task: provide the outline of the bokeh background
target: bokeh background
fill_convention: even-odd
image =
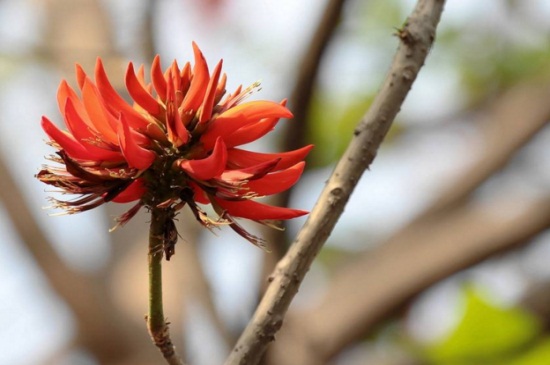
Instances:
[[[536,365],[550,364],[550,129],[550,2],[544,0],[502,1],[450,0],[445,8],[435,45],[373,165],[360,182],[336,228],[307,277],[263,364],[473,365],[477,364]],[[149,65],[157,52],[166,66],[175,58],[182,64],[192,58],[191,41],[199,43],[211,67],[223,57],[229,90],[261,80],[263,89],[251,98],[279,100],[288,96],[297,119],[282,122],[268,140],[254,146],[256,150],[277,151],[290,143],[315,144],[304,178],[282,202],[301,209],[311,209],[334,165],[352,136],[353,128],[368,108],[389,66],[399,40],[394,35],[416,3],[408,0],[291,1],[287,0],[0,0],[0,241],[0,364],[159,364],[160,358],[145,329],[146,295],[147,215],[139,215],[123,228],[108,234],[114,218],[128,207],[111,205],[80,215],[53,217],[44,208],[51,193],[33,177],[50,152],[39,124],[42,114],[61,123],[55,102],[56,88],[63,77],[74,85],[74,65],[77,61],[91,74],[96,57],[101,56],[113,83],[124,94],[123,76],[127,62]],[[251,228],[270,239],[271,253],[265,253],[226,229],[215,235],[201,229],[191,217],[181,214],[178,228],[183,238],[176,246],[176,255],[164,266],[166,278],[165,300],[174,340],[191,365],[221,364],[252,313],[271,270],[305,220],[293,220],[283,235]],[[329,12],[337,20],[328,30],[319,25]],[[316,49],[312,41],[325,29],[325,37]]]

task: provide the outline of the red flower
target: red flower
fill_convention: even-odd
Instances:
[[[99,58],[95,70],[95,83],[78,65],[76,70],[80,96],[64,81],[60,84],[57,97],[60,111],[64,118],[67,131],[59,129],[46,117],[42,117],[42,127],[50,138],[49,144],[57,149],[57,154],[49,158],[59,166],[45,166],[36,176],[43,182],[60,188],[62,193],[80,195],[78,199],[66,201],[52,199],[55,207],[73,213],[89,210],[109,201],[120,203],[138,202],[118,220],[119,224],[125,224],[143,206],[152,209],[166,209],[174,213],[188,204],[198,220],[208,228],[221,224],[228,224],[239,234],[255,244],[261,244],[262,240],[248,233],[234,219],[243,218],[270,225],[275,220],[283,220],[305,215],[305,211],[267,205],[256,201],[258,197],[275,194],[288,189],[299,179],[304,167],[303,160],[311,149],[310,145],[294,151],[269,154],[248,151],[237,147],[256,140],[272,130],[280,118],[289,118],[293,116],[285,106],[285,101],[278,103],[267,101],[242,102],[258,85],[253,85],[243,90],[239,86],[234,93],[222,98],[225,93],[226,75],[221,73],[222,60],[218,63],[211,74],[199,48],[193,43],[195,62],[193,68],[187,62],[181,70],[175,61],[165,72],[161,70],[159,56],[154,59],[151,70],[151,84],[145,84],[143,66],[136,73],[132,64],[128,66],[125,80],[128,91],[135,103],[130,106],[115,90],[109,81]],[[218,217],[211,220],[198,204],[211,204]]]

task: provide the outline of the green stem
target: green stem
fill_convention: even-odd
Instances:
[[[184,365],[177,353],[170,337],[168,324],[165,320],[163,311],[162,288],[162,267],[164,236],[166,224],[167,220],[172,219],[171,215],[167,211],[159,209],[151,209],[151,222],[149,236],[149,251],[148,255],[149,273],[149,312],[147,318],[147,326],[151,337],[155,345],[159,348],[167,363],[171,365]]]

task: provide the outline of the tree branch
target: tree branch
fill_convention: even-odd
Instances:
[[[507,196],[489,204],[477,204],[452,211],[440,222],[419,226],[380,247],[369,256],[361,259],[362,266],[354,265],[346,268],[345,273],[332,283],[330,293],[319,307],[307,313],[294,313],[293,331],[279,345],[299,341],[299,347],[308,352],[300,357],[308,360],[300,364],[307,365],[323,363],[340,352],[343,348],[363,338],[385,319],[423,290],[451,275],[496,254],[517,247],[550,227],[550,196],[526,204],[522,199],[511,199]],[[286,354],[293,353],[287,348],[276,351],[277,357],[272,363],[285,363]]]
[[[454,179],[452,184],[441,192],[432,205],[409,224],[377,247],[364,253],[334,276],[320,305],[306,313],[294,313],[289,319],[289,330],[273,350],[273,363],[285,363],[285,353],[293,353],[296,359],[296,351],[289,350],[289,346],[305,352],[300,358],[318,358],[326,360],[354,342],[362,339],[378,324],[415,295],[439,280],[501,251],[523,243],[531,236],[538,234],[549,224],[549,218],[543,203],[511,209],[523,211],[522,216],[510,223],[505,216],[500,224],[479,224],[476,219],[480,222],[490,222],[492,211],[510,211],[502,208],[486,210],[487,217],[475,212],[477,208],[466,207],[468,196],[484,181],[505,165],[519,149],[547,124],[550,116],[550,88],[545,80],[532,80],[527,83],[518,85],[509,90],[489,107],[482,125],[482,138],[478,145],[485,146],[473,165]],[[432,264],[434,256],[440,264]],[[410,286],[404,289],[404,282],[408,282]],[[473,231],[477,237],[470,236]]]
[[[279,263],[270,279],[271,283],[251,320],[226,361],[225,365],[246,364],[256,364],[275,334],[280,329],[285,314],[313,260],[333,229],[363,172],[372,162],[381,143],[391,125],[427,56],[435,37],[435,31],[444,7],[444,0],[419,0],[412,14],[398,35],[401,41],[385,81],[367,114],[357,127],[350,145],[340,160],[302,230],[285,256]]]

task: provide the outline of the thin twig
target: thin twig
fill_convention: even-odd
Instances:
[[[151,209],[151,221],[149,237],[149,251],[148,255],[149,269],[149,312],[146,318],[149,332],[154,344],[158,347],[168,364],[173,365],[184,365],[176,351],[169,334],[169,323],[165,321],[163,310],[162,287],[162,264],[164,244],[164,237],[167,220],[172,219],[171,215],[164,211],[159,209]]]
[[[346,0],[330,0],[327,4],[313,37],[306,50],[300,64],[292,93],[289,99],[289,107],[292,111],[294,116],[292,122],[286,125],[288,132],[284,139],[284,150],[291,150],[299,148],[304,145],[305,137],[307,133],[307,124],[308,114],[315,84],[322,59],[329,42],[338,26],[344,6]]]
[[[402,29],[397,34],[401,41],[385,81],[368,112],[355,130],[353,139],[336,167],[311,214],[290,249],[277,266],[274,273],[270,278],[271,283],[251,320],[226,361],[225,365],[248,364],[256,365],[267,346],[281,326],[287,310],[313,260],[332,231],[360,177],[373,160],[380,145],[400,108],[428,54],[435,37],[435,31],[445,3],[443,0],[419,0],[412,14]]]

